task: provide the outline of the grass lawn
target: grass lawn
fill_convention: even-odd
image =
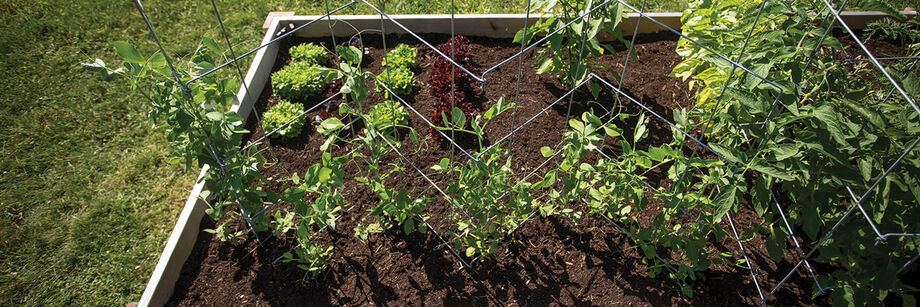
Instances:
[[[198,172],[167,163],[167,152],[163,128],[152,129],[145,117],[148,107],[121,82],[101,82],[98,76],[82,70],[79,64],[99,57],[112,65],[117,62],[112,42],[122,40],[136,44],[143,54],[151,54],[155,48],[143,22],[131,1],[98,0],[66,1],[52,0],[7,0],[0,2],[0,66],[4,79],[0,87],[0,180],[0,305],[119,305],[138,300]],[[170,55],[179,59],[193,52],[204,35],[222,40],[209,1],[148,1],[143,2]],[[299,14],[322,14],[324,2],[315,0],[266,1],[220,0],[219,5],[237,52],[256,46],[262,38],[261,26],[268,11],[295,11]],[[456,0],[457,13],[500,13],[523,12],[520,1],[488,0]],[[449,13],[449,1],[404,0],[387,3],[388,13]],[[654,10],[682,10],[687,1],[651,0],[647,5]],[[368,14],[372,11],[360,5],[357,10],[347,9],[344,14]],[[332,7],[347,1],[329,0]]]

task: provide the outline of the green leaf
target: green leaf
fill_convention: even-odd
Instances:
[[[691,298],[693,297],[693,293],[692,289],[689,285],[685,284],[682,284],[681,286],[681,290],[682,294],[686,296]]]
[[[769,235],[765,237],[765,244],[770,255],[775,261],[779,261],[783,258],[786,245],[786,240],[787,236],[785,231],[779,226],[775,226],[771,225]]]
[[[541,60],[540,64],[536,70],[537,74],[542,74],[548,71],[552,68],[552,63],[553,65],[552,59],[548,58],[545,58]]]
[[[476,253],[476,249],[473,247],[467,247],[465,253],[467,257],[471,257]]]
[[[736,193],[738,189],[733,185],[725,188],[721,192],[716,198],[713,202],[715,209],[713,213],[713,219],[714,223],[720,222],[723,216],[736,205],[737,201]]]
[[[593,97],[596,99],[599,97],[600,87],[600,85],[599,84],[595,82],[590,82],[589,85],[590,92],[591,92]]]
[[[341,120],[335,117],[329,117],[320,124],[317,131],[324,135],[328,135],[333,132],[343,128],[345,124]]]
[[[359,66],[363,53],[357,48],[353,46],[336,46],[336,53],[343,57],[347,62],[353,66]]]
[[[126,62],[138,64],[144,64],[146,61],[146,59],[140,55],[140,53],[136,50],[134,46],[126,42],[119,41],[114,43],[117,52],[123,59]]]
[[[220,121],[224,118],[224,114],[221,112],[217,111],[213,111],[208,113],[205,115],[208,119],[210,119],[214,121]]]
[[[643,137],[646,131],[646,125],[647,123],[645,119],[646,119],[644,113],[642,113],[639,118],[636,129],[634,135],[634,144],[637,144]]]
[[[348,80],[351,80],[353,84],[352,86],[350,95],[354,101],[359,102],[363,102],[366,98],[368,94],[368,89],[363,75],[358,75],[353,77],[349,77]]]
[[[667,151],[666,151],[660,147],[652,146],[650,146],[648,152],[648,157],[657,162],[660,162],[666,159],[668,155]]]
[[[318,179],[319,183],[322,183],[327,181],[331,178],[332,170],[332,169],[325,167],[321,167],[318,173]]]
[[[151,56],[148,62],[148,65],[153,68],[161,68],[159,67],[165,68],[166,64],[166,60],[164,55],[161,53],[155,53],[155,54]]]
[[[403,229],[406,235],[409,235],[414,229],[414,223],[412,218],[408,218],[404,221],[403,225]]]
[[[545,175],[544,179],[539,182],[535,183],[532,187],[532,189],[536,190],[548,187],[550,187],[556,183],[557,179],[557,175],[556,171],[550,171]]]
[[[744,161],[738,157],[742,154],[735,149],[727,147],[721,144],[717,143],[712,143],[708,145],[712,150],[721,155],[730,161],[735,162],[739,162]]]
[[[616,137],[622,135],[623,131],[623,130],[613,125],[605,125],[604,128],[606,134],[611,137]]]
[[[456,107],[455,106],[452,110],[452,118],[454,126],[461,129],[465,127],[466,125],[466,120],[467,120],[466,116],[462,110]]]
[[[439,163],[440,164],[434,165],[430,168],[437,171],[442,171],[447,170],[449,169],[450,159],[448,158],[442,158]]]
[[[552,156],[555,152],[551,148],[547,146],[543,146],[540,150],[542,155],[547,158]]]
[[[530,42],[534,36],[535,31],[531,29],[527,28],[524,28],[515,33],[513,40],[514,43],[521,43],[522,41],[526,44]],[[525,30],[526,32],[526,37],[525,34]]]
[[[761,173],[775,178],[790,181],[796,180],[794,177],[783,170],[774,165],[769,164],[765,161],[761,159],[757,159],[750,164],[750,168]]]
[[[860,9],[868,11],[878,11],[883,12],[891,16],[902,20],[906,18],[906,16],[900,13],[897,9],[893,7],[885,1],[870,0],[863,3],[860,7]]]
[[[846,136],[840,126],[841,120],[840,122],[839,113],[835,111],[831,105],[825,104],[814,109],[813,117],[826,125],[828,131],[834,140],[839,144],[845,146],[849,146]]]
[[[221,49],[218,43],[213,39],[209,37],[204,37],[201,42],[203,45],[211,51],[219,54],[223,52],[222,47]]]
[[[569,120],[569,125],[573,130],[578,131],[583,131],[585,127],[583,122],[582,124],[582,122],[574,118]]]
[[[883,269],[878,270],[877,273],[873,279],[872,284],[876,289],[891,289],[895,287],[895,283],[898,278],[897,272],[899,267],[889,262],[887,266]]]
[[[763,216],[766,209],[770,207],[770,203],[771,197],[770,190],[764,177],[758,177],[755,181],[754,185],[750,192],[751,192],[751,198],[752,204],[758,216]]]
[[[769,150],[773,152],[775,161],[781,161],[792,157],[798,154],[800,146],[798,143],[785,143],[783,144],[775,145],[770,147]]]

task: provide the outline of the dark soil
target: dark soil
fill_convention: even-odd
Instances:
[[[755,305],[761,300],[748,270],[728,263],[713,266],[692,284],[695,294],[691,299],[682,295],[674,281],[664,276],[650,278],[642,256],[634,249],[629,238],[599,216],[586,216],[577,225],[559,216],[531,219],[509,237],[493,258],[476,263],[472,269],[465,269],[432,232],[405,234],[394,230],[372,235],[365,242],[355,236],[354,229],[376,203],[378,198],[353,179],[347,179],[344,195],[349,205],[342,211],[335,230],[319,232],[315,241],[323,246],[334,245],[330,268],[313,281],[304,281],[304,272],[291,264],[272,262],[293,246],[291,237],[265,239],[261,246],[253,239],[235,247],[203,232],[178,281],[171,305],[191,306],[196,305],[369,305],[373,304],[416,305],[684,305]],[[676,37],[662,34],[640,37],[636,43],[638,62],[630,62],[623,90],[669,120],[673,109],[690,108],[693,103],[685,82],[669,77],[670,69],[682,59],[675,53]],[[418,143],[407,138],[400,150],[435,182],[444,188],[446,179],[428,169],[442,158],[451,156],[464,163],[464,154],[447,145],[435,143],[429,136],[425,120],[433,100],[427,89],[428,69],[436,55],[414,38],[389,35],[385,44],[389,49],[401,41],[419,49],[418,91],[403,98],[423,116],[411,114],[411,124],[422,137]],[[513,168],[522,177],[544,161],[539,147],[558,145],[567,126],[568,99],[564,99],[517,132],[514,138],[501,145],[514,153]],[[524,56],[517,115],[504,114],[487,128],[488,140],[496,141],[568,92],[554,77],[534,74],[532,51]],[[273,163],[261,171],[265,177],[276,181],[269,188],[278,192],[290,185],[277,180],[319,162],[324,138],[307,124],[300,136],[292,140],[273,140],[263,147]],[[423,177],[393,152],[386,157],[382,165],[399,164],[408,169],[385,180],[388,186],[439,199],[426,208],[432,227],[443,233],[448,227],[451,208]],[[501,97],[514,98],[518,62],[514,60],[485,76],[488,81],[481,92],[471,98],[476,109],[482,112]],[[775,263],[769,256],[760,237],[745,242],[745,248],[757,271],[760,284],[767,292],[792,268],[795,257],[788,251],[784,262]],[[507,40],[472,37],[473,72],[481,72],[517,52],[520,47]],[[777,293],[776,305],[826,304],[825,299],[811,300],[813,284],[801,274],[796,274]],[[589,92],[576,92],[571,109],[573,117],[593,107],[613,107],[615,93],[605,89],[596,104]],[[640,146],[651,146],[671,141],[669,125],[652,117],[649,128],[651,136]],[[369,52],[366,69],[378,73],[384,49],[378,36],[364,39]],[[707,246],[714,252],[731,252],[730,262],[743,257],[736,240],[726,237]],[[733,216],[739,231],[759,223],[757,215],[747,208]],[[279,100],[267,85],[254,109],[260,114]],[[620,73],[625,55],[622,45],[617,55],[605,54],[600,61]],[[285,40],[274,69],[279,70],[289,59],[286,49],[304,40]],[[366,174],[358,162],[346,164],[346,179]],[[248,120],[252,142],[263,135],[254,115]],[[622,99],[624,112],[635,114],[643,110],[635,104]],[[666,174],[650,175],[651,185],[667,185]],[[354,149],[341,143],[331,151],[339,156]],[[446,41],[448,36],[432,35],[424,38],[435,44]],[[383,101],[383,95],[372,90],[367,102]],[[631,122],[617,122],[630,135]],[[607,80],[614,80],[609,72],[598,73]],[[464,147],[474,150],[475,144],[464,140]],[[214,227],[206,217],[202,228]],[[319,101],[303,102],[310,108]],[[308,115],[311,119],[320,114],[318,110]],[[332,41],[317,41],[331,47]]]

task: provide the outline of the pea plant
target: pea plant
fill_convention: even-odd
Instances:
[[[239,85],[238,81],[213,75],[204,76],[191,83],[186,88],[185,83],[192,78],[191,73],[203,73],[222,59],[223,50],[211,38],[205,38],[191,57],[188,69],[171,69],[171,64],[161,52],[143,57],[132,44],[116,41],[115,47],[123,62],[123,68],[111,69],[100,59],[82,66],[88,70],[101,72],[104,80],[111,80],[118,76],[124,77],[131,85],[152,107],[148,118],[154,123],[164,123],[169,127],[167,135],[172,162],[183,162],[188,170],[194,163],[199,167],[210,165],[203,177],[209,191],[201,195],[208,203],[207,214],[219,223],[211,231],[223,240],[235,243],[247,232],[243,220],[248,220],[255,231],[267,230],[270,224],[264,214],[256,217],[243,216],[236,208],[248,213],[259,212],[265,205],[265,192],[262,186],[266,181],[258,174],[258,170],[266,161],[257,149],[252,148],[237,155],[244,134],[250,132],[243,127],[243,118],[229,109],[237,103],[235,92]]]
[[[439,164],[432,166],[433,170],[456,176],[456,180],[449,182],[445,192],[452,196],[450,200],[463,209],[462,213],[457,210],[451,213],[457,229],[448,233],[457,239],[454,242],[456,249],[464,251],[467,257],[479,256],[487,257],[495,252],[504,236],[518,227],[534,209],[534,200],[531,194],[532,189],[542,186],[525,182],[516,182],[514,171],[510,168],[511,158],[509,152],[497,146],[488,149],[484,146],[485,130],[489,122],[502,113],[514,107],[514,103],[501,98],[484,113],[468,121],[461,109],[455,108],[452,119],[441,118],[448,125],[437,129],[449,131],[453,130],[475,135],[479,141],[480,152],[479,159],[470,159],[464,164],[451,165],[451,161],[447,158],[442,159]]]
[[[732,76],[732,66],[690,44],[679,44],[678,52],[685,60],[672,71],[675,76],[693,80],[697,87],[697,108],[688,115],[706,130],[715,150],[729,159],[743,164],[742,176],[750,179],[728,193],[748,193],[754,211],[764,219],[758,228],[773,259],[780,262],[785,252],[790,230],[802,233],[812,242],[821,242],[814,260],[833,264],[832,272],[820,278],[823,285],[830,285],[832,298],[836,303],[880,304],[888,294],[909,295],[892,289],[906,287],[898,278],[898,259],[908,259],[919,252],[916,242],[905,237],[886,240],[867,230],[867,220],[834,226],[855,205],[850,191],[869,191],[860,205],[868,215],[862,218],[878,224],[885,223],[886,231],[917,233],[917,223],[909,222],[917,219],[917,157],[913,154],[875,188],[874,183],[888,166],[902,155],[919,132],[917,113],[898,94],[885,99],[889,83],[867,64],[845,64],[835,58],[846,52],[836,37],[820,35],[828,30],[815,21],[828,15],[825,9],[814,16],[808,15],[809,5],[795,1],[768,3],[739,63],[781,86],[784,91],[781,95],[775,88],[739,70]],[[685,17],[684,33],[723,54],[736,54],[753,21],[750,17],[759,4],[740,1],[712,2],[691,2],[692,18]],[[920,92],[915,73],[897,80],[913,98]],[[900,18],[887,4],[877,1],[868,1],[863,4],[874,10],[880,8]],[[724,86],[725,90],[719,107],[716,103]],[[784,209],[773,206],[774,202],[782,202]],[[742,27],[724,26],[731,24],[747,25]],[[776,109],[771,105],[775,98],[778,102]],[[784,227],[787,220],[792,229]]]
[[[600,1],[560,0],[540,0],[530,2],[529,11],[549,15],[539,20],[527,29],[522,29],[515,34],[514,42],[530,43],[537,36],[549,36],[544,44],[545,48],[535,53],[535,69],[538,74],[550,73],[557,77],[565,85],[577,85],[586,78],[589,69],[607,69],[616,76],[617,73],[597,61],[597,57],[607,52],[615,52],[613,47],[600,41],[599,36],[604,30],[628,46],[629,42],[624,40],[619,25],[626,15],[622,6],[614,1],[604,4]],[[579,17],[595,7],[595,11],[584,18]]]
[[[421,233],[426,227],[422,215],[424,207],[433,200],[425,197],[411,198],[405,189],[395,190],[387,187],[383,182],[392,174],[406,170],[397,165],[386,171],[382,170],[380,162],[384,155],[390,153],[393,149],[385,142],[400,143],[398,129],[409,130],[408,134],[412,139],[417,140],[416,132],[407,125],[408,113],[405,108],[393,101],[385,101],[372,106],[367,114],[360,114],[367,124],[363,134],[356,138],[357,143],[365,150],[366,154],[357,151],[352,154],[353,159],[364,159],[367,175],[363,177],[355,177],[357,181],[367,185],[369,189],[378,196],[380,202],[368,213],[377,219],[374,223],[365,220],[355,229],[356,235],[364,241],[368,238],[369,233],[381,232],[387,229],[400,226],[407,235],[418,229]],[[348,110],[353,113],[358,110]],[[381,138],[387,139],[382,142]]]
[[[727,210],[715,191],[715,186],[730,183],[723,179],[720,160],[689,158],[677,149],[686,138],[675,128],[672,143],[640,149],[640,144],[648,135],[648,120],[643,113],[638,115],[620,114],[615,116],[622,120],[637,116],[631,139],[624,136],[624,131],[611,121],[605,123],[591,111],[582,114],[581,120],[571,118],[562,151],[562,159],[544,180],[560,180],[563,189],[550,191],[550,201],[540,205],[541,214],[560,213],[576,222],[582,215],[568,207],[575,202],[584,201],[590,214],[599,214],[624,225],[621,229],[635,240],[653,278],[668,268],[667,276],[676,281],[686,296],[694,295],[689,282],[704,276],[696,272],[707,270],[714,263],[722,263],[721,258],[711,256],[712,252],[705,249],[708,236],[722,237],[725,233],[714,224]],[[689,186],[676,185],[654,189],[646,181],[648,172],[667,166],[668,178],[677,183],[684,172],[694,173],[695,183]],[[595,164],[583,162],[590,152],[597,150],[604,135],[619,146],[619,153],[599,158]],[[690,211],[696,211],[701,219],[709,223],[682,223]],[[654,214],[652,225],[640,225],[636,215]],[[650,200],[663,203],[660,210],[647,211]],[[545,157],[551,157],[555,151],[545,146],[542,150]],[[667,249],[670,259],[660,259],[659,251]]]
[[[335,228],[338,212],[342,210],[345,200],[339,191],[345,188],[342,182],[344,178],[344,172],[343,167],[349,156],[334,157],[328,152],[323,154],[321,164],[314,164],[308,169],[302,178],[296,173],[292,175],[291,180],[296,186],[285,189],[278,199],[285,203],[293,204],[293,224],[297,225],[295,248],[290,252],[283,254],[283,262],[296,262],[298,267],[308,272],[314,278],[328,266],[327,259],[333,250],[333,246],[322,247],[314,243],[312,239],[318,231]],[[308,203],[305,199],[308,193],[315,197],[312,203]]]

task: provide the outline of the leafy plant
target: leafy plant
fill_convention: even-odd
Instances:
[[[920,41],[920,19],[914,18],[903,21],[899,21],[889,18],[883,18],[867,23],[863,38],[867,40],[875,38],[877,39],[897,41],[902,45],[906,45],[907,43]]]
[[[440,130],[449,131],[455,131],[474,135],[477,139],[480,150],[484,150],[485,132],[485,128],[491,120],[495,119],[500,114],[514,107],[515,103],[506,101],[504,97],[502,97],[484,113],[468,120],[464,112],[460,109],[455,107],[452,113],[452,119],[447,119],[447,115],[442,113],[442,117],[441,121],[445,123],[445,126],[436,127]]]
[[[383,182],[388,176],[394,172],[402,171],[404,169],[398,168],[394,168],[378,177],[370,177],[356,178],[358,181],[368,185],[380,199],[377,205],[371,210],[370,215],[377,217],[377,221],[376,225],[370,226],[365,225],[366,229],[376,229],[380,231],[394,227],[401,227],[407,235],[418,229],[419,232],[424,231],[426,227],[422,221],[417,219],[423,214],[423,210],[427,204],[433,200],[429,198],[414,198],[409,197],[405,189],[397,191],[389,189],[384,186]],[[362,239],[367,239],[365,234]]]
[[[407,110],[400,103],[390,100],[386,100],[386,101],[372,105],[369,110],[368,115],[368,124],[374,126],[375,130],[394,137],[397,129],[402,128],[409,128],[408,123],[409,115]]]
[[[674,69],[674,75],[695,80],[699,83],[698,109],[690,112],[690,129],[702,127],[707,129],[712,148],[727,158],[743,165],[741,186],[723,190],[715,202],[737,211],[739,195],[748,193],[754,211],[763,217],[764,224],[758,227],[773,259],[780,262],[787,248],[788,230],[773,202],[779,202],[794,230],[815,243],[834,230],[833,235],[821,245],[814,260],[833,264],[833,272],[821,277],[822,285],[834,287],[831,297],[837,303],[879,305],[889,293],[908,294],[891,290],[905,285],[898,278],[895,259],[908,259],[919,252],[915,241],[896,237],[883,242],[864,222],[835,225],[854,206],[849,191],[871,191],[861,204],[872,221],[889,232],[917,233],[916,223],[906,223],[920,217],[916,205],[918,160],[914,152],[876,188],[873,184],[887,167],[902,154],[920,131],[917,115],[897,93],[884,103],[890,84],[867,64],[843,64],[835,58],[844,49],[834,37],[827,36],[823,48],[816,47],[825,30],[816,21],[827,16],[826,9],[811,17],[807,12],[810,5],[796,1],[767,3],[760,21],[740,63],[781,86],[784,94],[739,70],[734,75],[725,61],[705,54],[699,48],[683,43],[677,51],[686,59]],[[685,14],[684,34],[724,54],[734,54],[749,30],[742,27],[720,28],[723,24],[734,23],[728,16],[742,18],[737,24],[751,26],[750,13],[756,13],[754,3],[733,2],[732,6],[717,6],[718,2],[698,1]],[[915,76],[909,75],[900,83],[912,96],[918,94]],[[862,6],[892,12],[896,11],[880,1],[867,1]],[[714,103],[727,83],[721,107],[713,113]],[[772,107],[774,98],[779,100],[778,110]]]
[[[456,231],[450,233],[458,239],[453,243],[469,257],[476,255],[487,257],[496,251],[503,236],[517,228],[534,209],[534,200],[530,193],[534,186],[526,182],[515,183],[514,173],[510,166],[511,159],[509,153],[498,146],[487,149],[483,148],[484,130],[491,120],[514,106],[502,98],[488,110],[470,121],[471,130],[466,130],[467,120],[461,111],[455,108],[453,118],[450,122],[450,127],[438,127],[447,130],[452,129],[475,134],[479,140],[481,155],[479,160],[470,159],[465,165],[452,166],[448,158],[442,159],[439,164],[431,168],[437,171],[456,174],[457,180],[448,184],[445,192],[456,197],[451,200],[461,207],[467,214],[452,213],[457,226]]]
[[[684,295],[693,296],[692,290],[687,281],[699,278],[697,271],[705,271],[714,261],[703,248],[709,235],[714,234],[719,239],[725,232],[714,225],[727,210],[714,200],[714,186],[729,184],[718,167],[723,165],[720,160],[689,159],[676,149],[685,140],[676,129],[671,143],[640,149],[640,142],[647,137],[648,119],[642,114],[638,115],[632,137],[628,139],[623,135],[624,131],[611,122],[605,123],[591,111],[582,114],[581,120],[571,118],[562,151],[562,159],[555,170],[550,171],[541,184],[551,187],[557,180],[562,182],[562,189],[549,191],[550,200],[539,206],[542,215],[561,214],[576,222],[582,215],[569,207],[573,202],[586,202],[589,214],[601,214],[623,225],[621,230],[627,232],[636,242],[649,266],[649,273],[653,278],[668,267],[668,276],[677,281]],[[605,134],[615,144],[619,140],[619,153],[610,158],[600,158],[593,164],[581,161],[592,151],[596,150]],[[666,165],[669,179],[674,182],[670,187],[648,188],[646,173]],[[660,210],[651,211],[655,218],[650,226],[639,225],[636,215],[645,213],[651,198],[665,203]],[[691,223],[686,225],[674,222],[689,210],[697,211],[700,219],[713,224]],[[685,172],[694,174],[693,185],[684,185],[680,179]],[[545,146],[541,151],[545,157],[551,157],[555,151]],[[670,258],[660,258],[658,250],[669,249]],[[619,114],[621,120],[635,115]]]
[[[190,59],[188,69],[177,68],[174,76],[164,55],[159,52],[145,58],[130,43],[116,42],[115,49],[123,60],[123,68],[109,69],[101,59],[84,65],[87,70],[102,72],[103,79],[112,80],[114,76],[122,76],[153,106],[148,116],[153,123],[164,123],[170,128],[167,137],[172,162],[184,162],[187,169],[197,162],[198,167],[210,166],[203,177],[207,184],[208,192],[201,195],[208,204],[207,214],[219,223],[212,231],[222,239],[234,243],[247,232],[245,223],[252,222],[252,228],[256,231],[266,230],[270,225],[265,215],[245,216],[236,209],[250,213],[257,212],[264,208],[263,178],[258,174],[258,169],[265,161],[257,149],[252,148],[237,154],[244,134],[248,132],[243,125],[244,119],[230,109],[237,102],[235,93],[239,86],[236,80],[224,78],[218,73],[203,76],[185,87],[184,83],[191,78],[186,72],[204,73],[219,60],[227,60],[220,56],[224,53],[212,39],[206,37]]]
[[[626,16],[623,6],[616,2],[598,4],[602,1],[560,0],[541,0],[530,2],[529,11],[536,13],[541,13],[545,15],[528,28],[519,30],[514,37],[514,42],[530,43],[537,36],[551,35],[542,45],[547,48],[535,52],[535,69],[538,74],[549,72],[558,77],[564,86],[578,84],[586,78],[589,69],[606,69],[617,76],[617,72],[600,63],[597,58],[606,51],[614,52],[614,48],[607,44],[601,43],[599,39],[602,30],[605,30],[623,43],[629,46],[629,42],[623,39],[619,24]],[[590,18],[580,18],[580,16],[598,5],[603,5],[590,14]]]
[[[377,78],[382,83],[396,94],[409,94],[414,91],[415,87],[417,86],[414,79],[415,75],[412,71],[407,68],[406,67],[395,67],[390,67],[384,70]],[[376,90],[379,92],[386,92],[378,83]]]
[[[452,112],[456,107],[460,110],[465,118],[472,118],[473,110],[472,105],[465,99],[468,94],[472,94],[474,80],[468,75],[456,67],[445,58],[437,56],[431,69],[428,82],[429,92],[435,99],[428,117],[434,126],[442,126],[447,123],[443,119],[446,115],[455,116]],[[453,56],[453,60],[463,67],[470,68],[472,63],[469,53],[469,39],[464,36],[456,36],[451,40],[438,46],[439,50],[446,55]],[[436,132],[434,128],[429,128],[429,132],[436,141],[441,139],[440,134]]]
[[[321,271],[328,267],[327,259],[333,250],[332,246],[323,248],[312,243],[312,238],[315,233],[324,229],[335,229],[337,214],[342,208],[345,202],[339,191],[344,188],[342,181],[344,177],[344,172],[343,168],[348,156],[334,157],[327,152],[322,155],[322,163],[310,166],[302,178],[296,174],[292,174],[291,181],[298,186],[288,188],[278,197],[282,201],[293,204],[294,219],[297,220],[296,244],[293,253],[287,253],[283,255],[285,262],[298,262],[298,267],[311,273],[314,279]],[[305,199],[307,193],[313,194],[317,197],[309,205]]]
[[[301,44],[293,47],[289,50],[291,57],[293,63],[304,63],[310,66],[325,66],[328,62],[328,55],[325,48],[311,43],[307,43],[305,44]]]
[[[400,67],[412,69],[417,67],[417,49],[408,46],[408,45],[400,43],[391,51],[386,54],[381,64],[386,67]]]
[[[275,94],[283,99],[293,101],[304,102],[309,98],[320,94],[324,91],[326,84],[326,75],[322,70],[317,68],[306,62],[295,62],[288,65],[271,75],[272,88]]]
[[[355,116],[360,114],[348,106],[345,99],[349,98],[358,104],[358,110],[362,110],[362,105],[367,96],[366,75],[371,75],[360,67],[363,60],[363,52],[351,43],[356,43],[360,44],[362,40],[353,38],[359,37],[360,33],[355,35],[348,45],[336,46],[336,51],[340,58],[338,69],[316,68],[322,75],[325,81],[336,84],[340,87],[339,92],[343,95],[342,99],[333,99],[327,104],[325,112],[327,117],[317,126],[317,132],[328,137],[326,141],[319,148],[324,151],[339,139],[337,134],[347,127],[343,119],[347,121],[352,119],[327,116],[335,111],[340,115],[350,114]]]
[[[302,105],[293,103],[286,100],[282,100],[264,113],[263,118],[262,126],[266,133],[279,128],[282,128],[270,137],[274,137],[293,138],[300,134],[302,128],[306,121],[306,118],[302,116],[304,109]],[[288,126],[281,127],[289,122]]]
[[[307,227],[301,227],[297,233],[298,237],[297,244],[292,252],[287,252],[282,255],[284,262],[298,262],[297,267],[308,272],[313,279],[317,276],[329,266],[327,259],[331,254],[333,250],[333,246],[329,246],[324,249],[310,241],[308,231],[301,231]]]

